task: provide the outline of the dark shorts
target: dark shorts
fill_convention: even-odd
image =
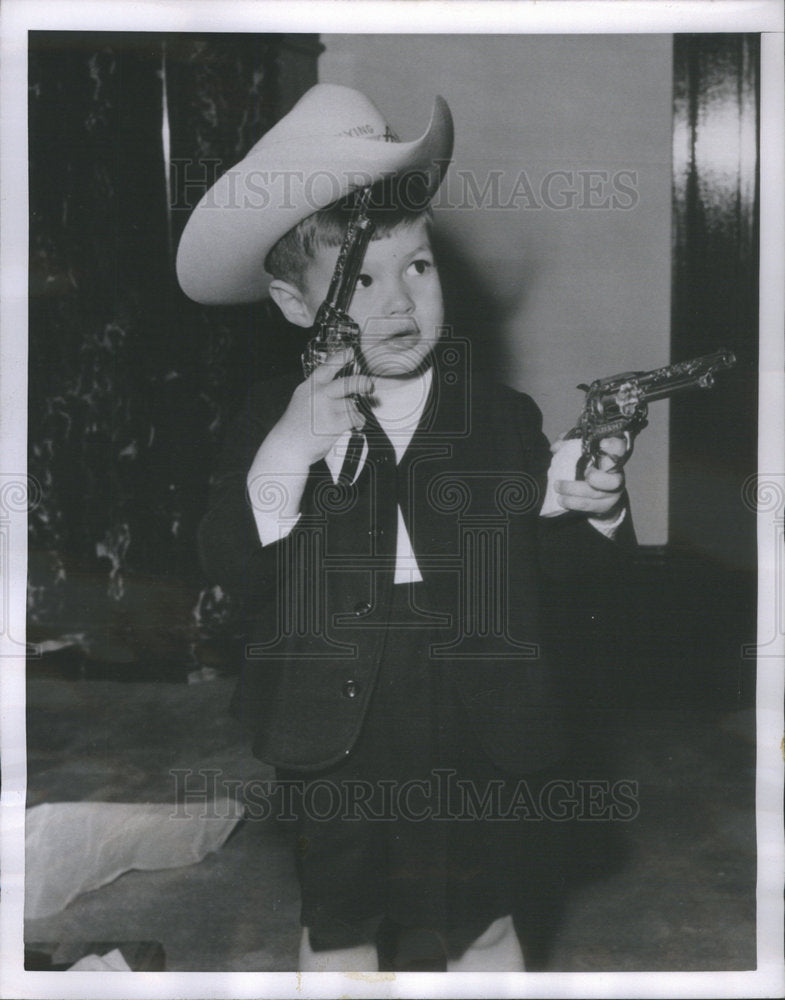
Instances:
[[[403,625],[410,620],[409,593],[416,597],[416,585],[396,585],[391,619],[400,626],[388,628],[386,648],[364,726],[353,752],[339,765],[318,773],[278,772],[278,780],[295,782],[297,866],[302,890],[301,923],[309,928],[313,950],[344,948],[372,941],[383,918],[403,927],[428,929],[439,935],[448,956],[460,955],[495,919],[514,912],[524,891],[533,840],[540,836],[537,823],[505,815],[519,781],[501,772],[484,752],[473,733],[446,660],[429,660],[430,631]]]

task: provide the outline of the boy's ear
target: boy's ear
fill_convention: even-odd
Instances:
[[[313,325],[314,315],[305,300],[303,294],[299,288],[293,284],[282,279],[275,278],[269,285],[269,294],[289,322],[298,326],[307,328]]]

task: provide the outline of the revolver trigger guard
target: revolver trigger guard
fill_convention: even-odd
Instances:
[[[591,443],[584,467],[590,463],[599,470],[600,462],[603,457],[610,459],[612,463],[608,468],[603,470],[611,473],[618,472],[622,469],[632,454],[634,438],[633,432],[629,429],[625,429],[615,434],[605,436],[623,437],[626,443],[626,451],[621,457],[602,450],[600,446],[601,439],[597,438]]]

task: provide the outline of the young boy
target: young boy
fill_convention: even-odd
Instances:
[[[428,130],[417,142],[400,143],[373,103],[349,88],[317,85],[205,197],[191,216],[178,252],[178,276],[186,293],[203,303],[244,302],[270,294],[290,323],[309,329],[327,293],[356,189],[373,185],[375,228],[348,311],[360,330],[359,374],[344,374],[353,352],[343,351],[311,373],[256,386],[228,438],[200,536],[205,567],[243,608],[248,641],[235,706],[252,728],[254,752],[296,791],[298,869],[302,892],[300,970],[377,970],[376,942],[396,931],[399,968],[417,968],[416,942],[428,935],[440,944],[447,970],[523,970],[523,958],[510,915],[527,896],[522,874],[534,824],[521,780],[535,780],[558,761],[565,745],[540,637],[540,597],[546,577],[599,572],[615,559],[614,533],[631,531],[624,501],[624,441],[606,440],[602,470],[590,466],[582,480],[555,472],[538,410],[529,398],[472,373],[463,343],[444,327],[441,285],[431,245],[429,200],[438,188],[452,154],[452,121],[446,103],[438,98]],[[361,427],[365,438],[358,467],[347,484],[338,480],[350,434]]]

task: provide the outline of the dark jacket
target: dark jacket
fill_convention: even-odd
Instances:
[[[459,374],[448,349],[437,353],[431,397],[400,465],[383,431],[367,430],[371,451],[355,485],[336,486],[324,461],[313,465],[302,500],[300,521],[286,538],[264,547],[260,546],[246,490],[246,476],[259,445],[285,408],[298,379],[263,382],[254,389],[229,435],[200,534],[203,562],[212,581],[221,585],[241,608],[248,645],[233,705],[252,730],[254,754],[276,766],[315,771],[342,760],[354,745],[373,689],[386,629],[395,562],[396,508],[400,505],[423,579],[422,622],[442,637],[430,654],[453,671],[470,719],[491,758],[504,769],[520,774],[550,766],[564,753],[564,738],[559,709],[555,702],[540,627],[540,600],[548,579],[585,576],[587,581],[612,569],[622,548],[593,529],[582,516],[538,517],[551,455],[538,408],[529,397],[480,377]],[[274,490],[260,500],[275,507]]]

